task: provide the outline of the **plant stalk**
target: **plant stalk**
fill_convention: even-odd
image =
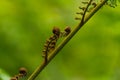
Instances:
[[[48,61],[46,63],[44,62],[35,69],[35,70],[30,76],[27,80],[34,80],[40,73],[48,64],[56,55],[57,53],[58,55],[58,53],[70,40],[80,29],[94,14],[109,0],[103,0],[103,2],[102,2],[95,7],[90,13],[88,16],[87,14],[82,24],[81,21],[78,26],[74,28],[68,36],[58,45],[52,53],[50,53],[50,55],[48,57]]]

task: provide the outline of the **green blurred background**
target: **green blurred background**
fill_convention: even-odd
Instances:
[[[41,56],[42,54],[43,46],[47,38],[52,34],[51,29],[52,31],[53,26],[59,26],[62,30],[67,26],[71,26],[72,29],[76,26],[78,25],[79,21],[74,20],[75,17],[80,17],[74,13],[79,12],[78,6],[79,7],[80,5],[80,1],[82,0],[0,0],[0,68],[5,71],[11,76],[12,76],[18,73],[18,69],[21,67],[26,67],[28,70],[28,75],[30,75],[33,71],[42,61],[43,60]],[[107,6],[105,6],[91,18],[88,22],[70,41],[59,53],[52,61],[43,71],[36,80],[120,80],[120,65],[119,63],[120,59],[119,60],[120,49],[120,3],[116,8],[112,8]],[[2,74],[1,72],[0,75]]]

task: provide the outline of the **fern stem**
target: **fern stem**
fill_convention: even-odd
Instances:
[[[38,66],[39,67],[35,69],[35,70],[30,76],[27,80],[34,80],[40,73],[48,64],[56,55],[57,53],[58,55],[58,53],[70,40],[78,31],[79,29],[80,31],[80,28],[93,16],[105,3],[109,0],[103,0],[103,2],[102,2],[95,7],[90,13],[88,16],[87,14],[82,24],[80,21],[80,24],[72,30],[72,32],[59,44],[51,54],[52,55],[48,56],[48,60],[47,63],[43,62],[42,64]]]

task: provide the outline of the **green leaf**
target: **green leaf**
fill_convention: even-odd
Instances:
[[[0,69],[0,80],[10,80],[10,77],[4,70]]]

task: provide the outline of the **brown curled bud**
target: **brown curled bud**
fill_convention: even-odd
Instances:
[[[50,45],[55,45],[56,43],[56,41],[54,41],[50,43],[52,44]]]
[[[68,26],[67,26],[64,31],[66,32],[66,36],[67,35],[71,32],[71,28]]]
[[[19,69],[19,74],[21,74],[25,76],[27,75],[27,69],[23,67]]]
[[[18,80],[16,77],[12,77],[10,80]]]
[[[59,36],[60,34],[60,29],[58,27],[54,27],[52,32],[56,35]]]
[[[91,4],[94,6],[95,8],[97,5],[95,2]]]

